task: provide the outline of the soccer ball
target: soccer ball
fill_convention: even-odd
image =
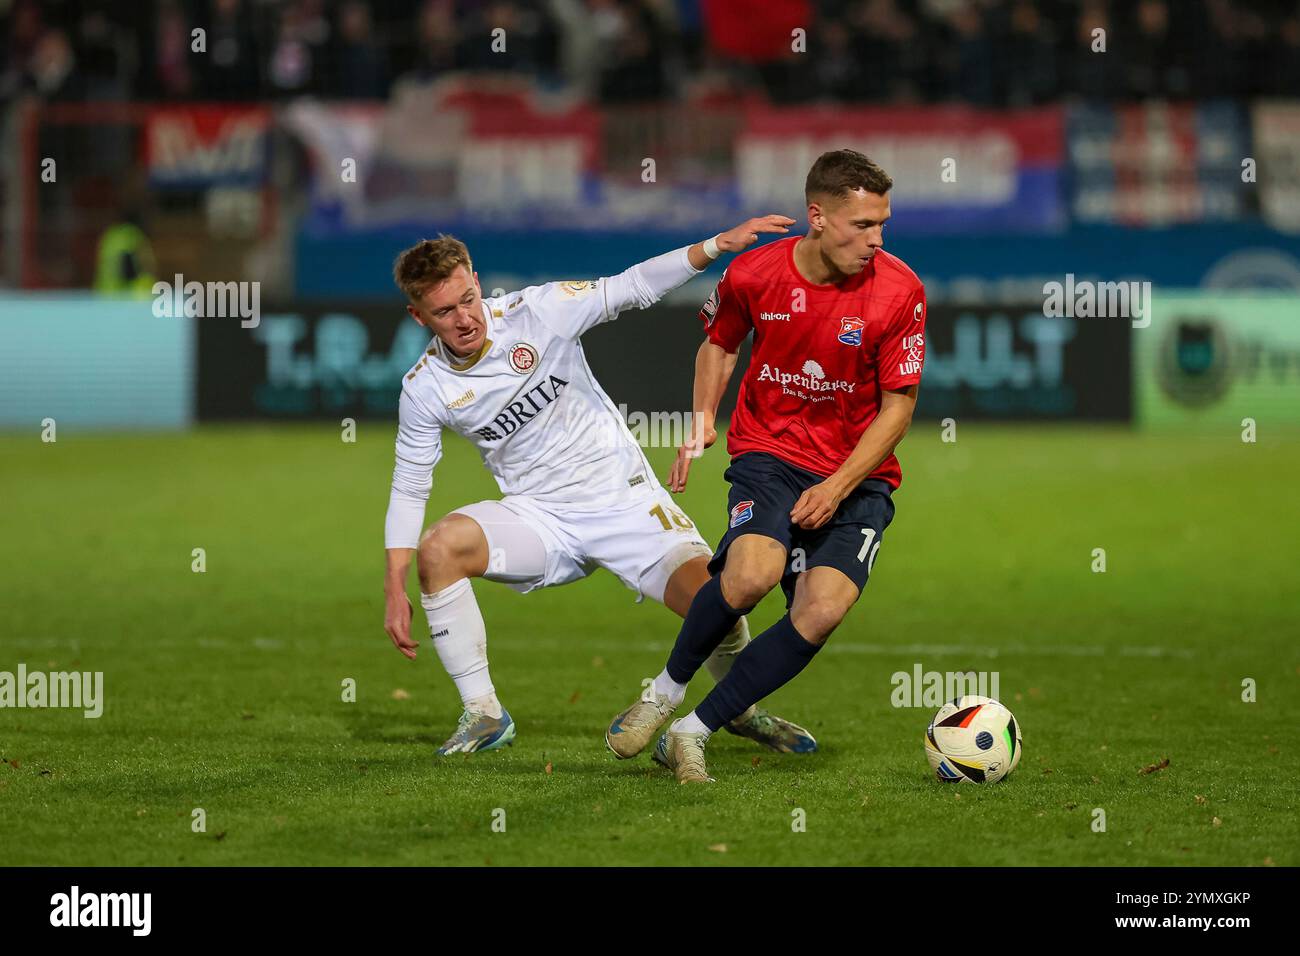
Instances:
[[[1021,757],[1022,748],[1020,727],[1011,712],[999,702],[984,696],[966,695],[947,702],[935,715],[926,731],[925,752],[931,766],[940,782],[993,783],[1003,779],[1015,769]]]

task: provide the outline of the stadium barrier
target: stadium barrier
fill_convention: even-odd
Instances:
[[[1134,385],[1136,422],[1145,427],[1211,430],[1222,433],[1242,429],[1244,440],[1252,440],[1256,429],[1300,427],[1300,310],[1295,297],[1197,293],[1165,293],[1156,297],[1150,327],[1134,330]]]
[[[33,294],[0,297],[0,428],[37,432],[49,428],[42,423],[53,420],[57,429],[180,429],[192,423],[195,404],[195,318],[157,318],[149,300],[106,299],[83,295]]]
[[[902,236],[886,231],[885,249],[902,258],[924,282],[929,302],[1017,304],[1037,299],[1045,282],[1062,280],[1069,273],[1095,280],[1149,281],[1162,288],[1300,290],[1300,237],[1272,233],[1256,223],[1230,223],[1216,228],[1211,242],[1202,228],[1187,226],[1157,230],[1076,228],[1061,237],[988,233],[982,236]],[[639,261],[702,238],[708,231],[629,234],[545,231],[509,232],[481,229],[454,233],[469,246],[484,289],[522,287],[544,281],[615,274]],[[295,296],[305,300],[330,297],[379,298],[392,295],[392,263],[401,249],[439,230],[385,231],[327,238],[303,234],[296,239]],[[692,284],[695,302],[703,301],[721,273],[717,266]],[[895,206],[895,219],[907,217],[906,208]]]
[[[422,353],[429,334],[407,318],[399,303],[336,302],[264,308],[256,327],[234,318],[159,317],[151,302],[38,293],[0,298],[0,428],[39,430],[46,419],[78,429],[184,428],[195,420],[287,420],[394,419],[401,378]],[[1300,425],[1300,330],[1292,297],[1156,289],[1148,321],[1045,314],[1041,301],[1017,307],[932,305],[925,333],[926,362],[918,416],[924,419],[1135,422],[1143,426],[1214,429]],[[678,304],[627,314],[586,334],[583,346],[594,371],[639,437],[676,442],[686,427],[700,326],[694,306]],[[722,404],[724,416],[734,405],[738,375]]]
[[[249,330],[228,319],[199,322],[198,414],[201,419],[277,418],[290,420],[394,417],[403,374],[418,360],[430,335],[407,317],[399,304],[329,302],[263,311],[259,326]],[[1130,323],[1122,318],[1091,319],[1044,315],[1041,301],[1016,308],[932,306],[926,327],[926,362],[919,414],[934,419],[949,417],[1028,421],[1080,420],[1126,422],[1131,416]],[[702,335],[696,306],[660,305],[643,315],[633,310],[583,336],[584,349],[592,368],[612,399],[633,414],[689,412],[695,357]],[[723,403],[724,415],[734,403],[738,375]]]

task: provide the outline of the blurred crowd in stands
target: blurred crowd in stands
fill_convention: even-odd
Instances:
[[[543,86],[609,104],[764,94],[775,102],[934,103],[1021,106],[1074,97],[1113,100],[1297,95],[1300,90],[1300,0],[369,0],[0,0],[0,103],[27,93],[53,100],[273,100],[306,94],[338,99],[380,99],[404,79],[428,80],[455,73],[525,75]],[[1099,30],[1104,30],[1104,53],[1097,50]],[[203,50],[193,50],[201,28]]]

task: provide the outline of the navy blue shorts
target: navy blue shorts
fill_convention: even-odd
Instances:
[[[731,484],[728,497],[729,526],[707,568],[714,576],[722,570],[728,548],[735,539],[746,534],[759,534],[775,539],[787,550],[787,566],[781,584],[789,606],[793,599],[795,583],[799,574],[818,566],[834,567],[850,578],[861,592],[870,575],[883,535],[894,516],[891,485],[877,478],[864,481],[843,500],[834,515],[820,528],[809,530],[790,523],[790,513],[804,490],[825,480],[822,476],[791,465],[765,452],[748,452],[734,459],[723,476]]]

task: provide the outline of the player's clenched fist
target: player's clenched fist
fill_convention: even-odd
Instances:
[[[396,648],[409,659],[415,659],[418,646],[410,637],[411,624],[413,617],[413,607],[404,592],[395,594],[391,593],[386,595],[385,628]]]
[[[785,216],[773,214],[751,219],[729,230],[718,235],[716,241],[718,249],[723,252],[738,252],[756,242],[761,233],[787,233],[796,220]]]

